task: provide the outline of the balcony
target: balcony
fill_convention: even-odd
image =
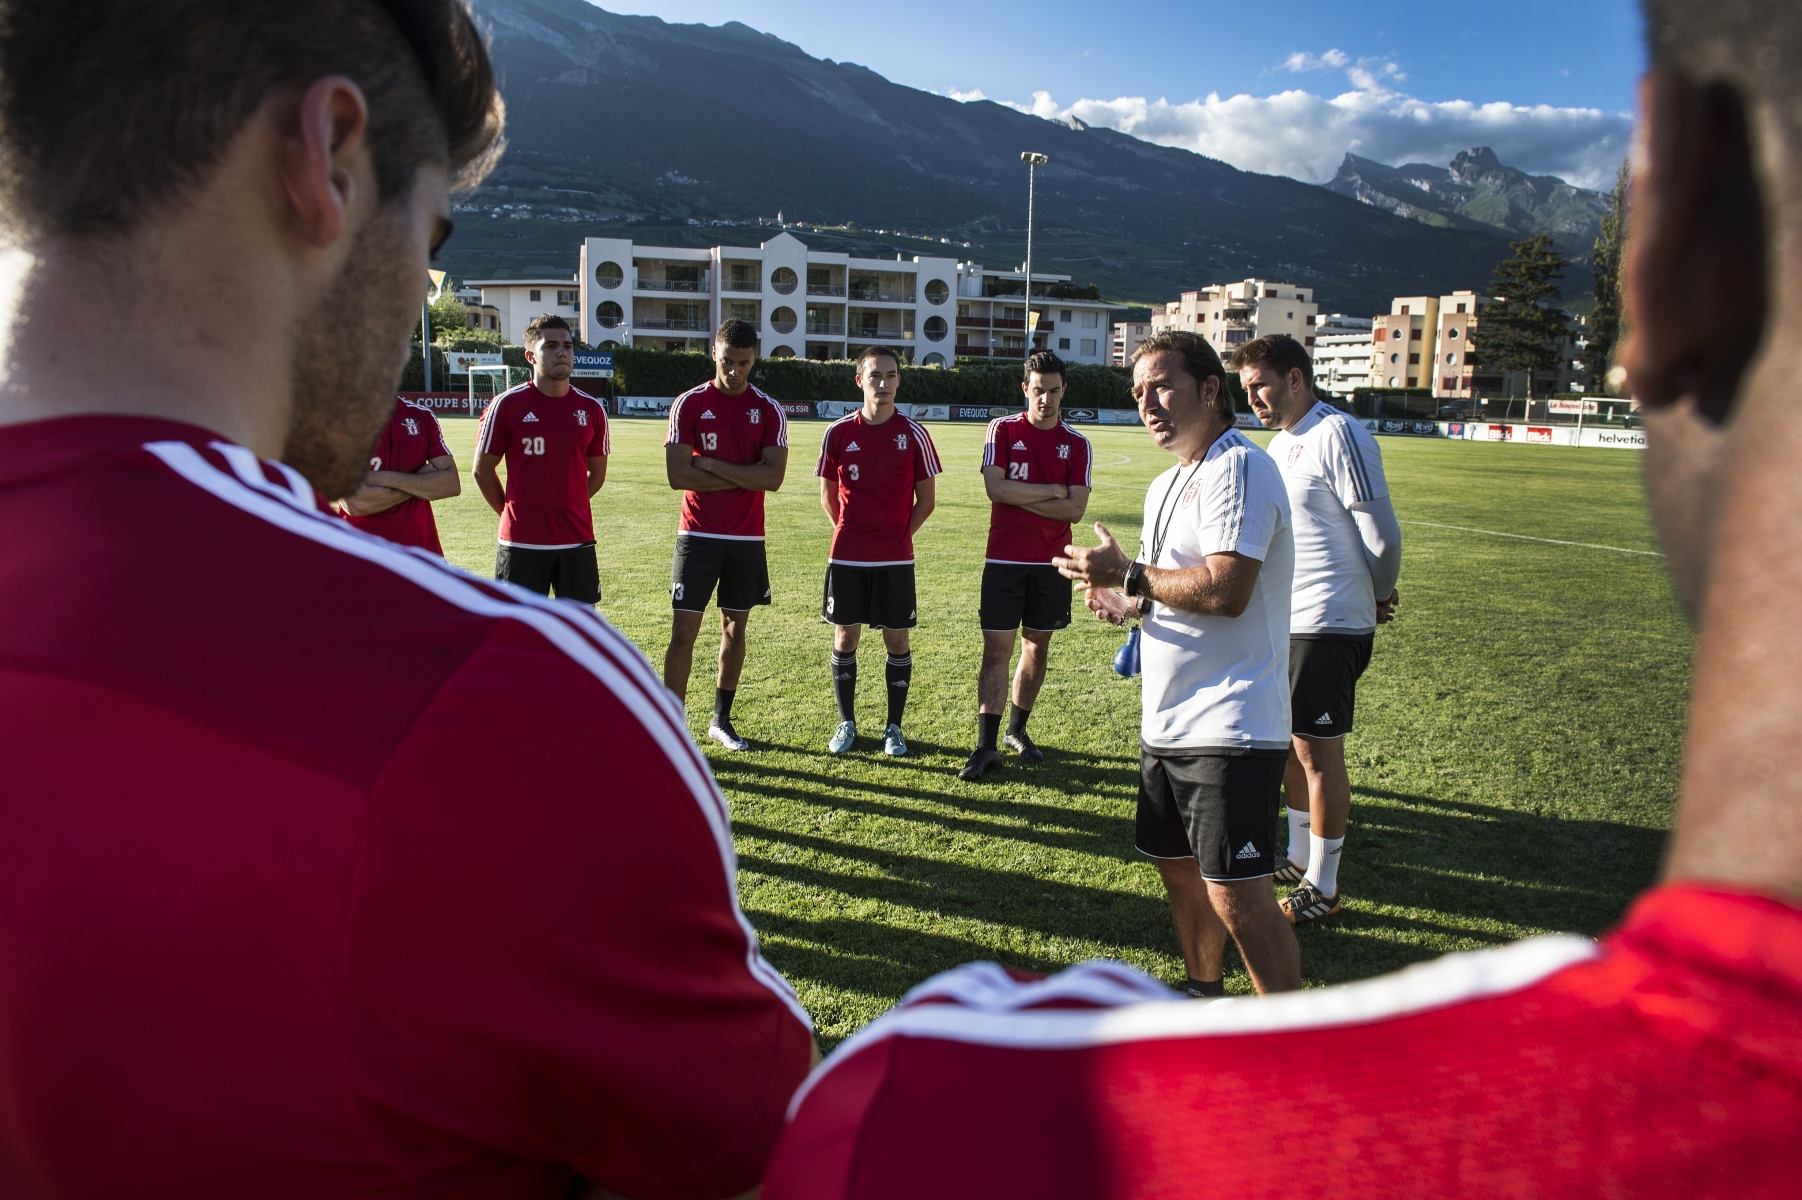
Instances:
[[[679,319],[640,318],[631,322],[636,330],[661,330],[705,332],[709,331],[708,323],[701,318]],[[758,322],[750,322],[754,327],[758,327]]]
[[[892,291],[879,288],[863,287],[851,287],[847,296],[850,300],[911,304],[915,303],[915,292]]]
[[[845,333],[845,327],[843,323],[826,322],[808,322],[805,327],[805,331],[808,336],[816,336],[843,337]]]
[[[906,329],[861,327],[851,331],[848,336],[854,339],[866,341],[913,341],[915,336],[914,330]]]
[[[994,329],[1025,330],[1025,323],[1024,319],[994,318],[993,325]]]
[[[806,295],[813,296],[844,297],[847,290],[844,285],[819,284],[808,283],[806,290]]]
[[[761,282],[754,280],[727,280],[722,283],[722,291],[738,293],[761,293],[762,289]]]
[[[704,276],[697,280],[643,279],[635,277],[634,286],[636,290],[670,292],[703,293],[710,289],[710,280]]]
[[[957,327],[961,329],[987,329],[991,327],[990,318],[980,317],[959,316],[956,320]]]
[[[955,346],[955,353],[957,357],[987,357],[991,354],[987,347],[961,345]]]

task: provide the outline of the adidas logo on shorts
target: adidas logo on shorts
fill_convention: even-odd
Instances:
[[[1314,725],[1332,725],[1333,721],[1330,714],[1323,713],[1313,721]]]
[[[1241,860],[1248,859],[1254,859],[1259,857],[1259,853],[1251,842],[1248,841],[1235,855],[1235,859]]]

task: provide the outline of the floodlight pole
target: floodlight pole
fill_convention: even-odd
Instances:
[[[1034,214],[1034,198],[1036,178],[1036,166],[1050,162],[1048,156],[1041,153],[1028,151],[1021,154],[1021,158],[1029,167],[1029,204],[1025,272],[1025,299],[1027,320],[1025,357],[1030,357],[1033,350],[1034,329],[1031,320],[1032,249]]]
[[[430,333],[429,300],[422,303],[421,332],[423,379],[424,392],[430,393],[432,389],[430,347]]]

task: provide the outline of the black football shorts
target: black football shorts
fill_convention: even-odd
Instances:
[[[1292,733],[1308,737],[1337,738],[1352,732],[1357,682],[1368,666],[1373,652],[1374,634],[1346,636],[1291,636],[1289,666],[1291,690]]]
[[[917,625],[915,570],[914,564],[867,567],[829,562],[826,573],[822,609],[822,619],[836,626],[867,625],[873,628],[910,629]]]
[[[704,612],[717,587],[719,608],[737,612],[772,603],[764,541],[742,540],[681,534],[677,535],[672,568],[671,598],[674,610]]]
[[[1049,564],[1022,564],[985,562],[981,583],[979,626],[985,632],[1012,632],[1022,626],[1032,631],[1055,631],[1067,628],[1071,621],[1073,584]]]
[[[1141,772],[1135,828],[1135,848],[1150,857],[1165,859],[1195,857],[1203,878],[1222,882],[1271,876],[1274,872],[1277,818],[1288,751],[1189,752],[1156,750],[1142,745]]]

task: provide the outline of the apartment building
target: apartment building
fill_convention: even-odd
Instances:
[[[1528,392],[1525,372],[1501,372],[1479,366],[1480,352],[1473,352],[1473,342],[1480,346],[1481,313],[1496,300],[1470,290],[1460,290],[1443,297],[1396,297],[1390,314],[1375,318],[1373,353],[1367,387],[1428,387],[1436,398],[1455,400],[1485,397],[1524,397]],[[1537,396],[1580,389],[1578,365],[1572,357],[1579,350],[1576,325],[1566,337],[1559,366],[1535,376],[1532,391]]]
[[[1151,336],[1153,327],[1151,321],[1116,323],[1112,328],[1110,364],[1117,367],[1130,366],[1132,356],[1138,345]]]
[[[786,230],[757,247],[719,246],[700,248],[641,246],[628,239],[591,237],[581,243],[576,304],[582,340],[593,346],[646,346],[669,350],[706,350],[717,324],[730,317],[749,321],[759,329],[762,356],[847,359],[871,344],[893,348],[905,362],[948,366],[956,357],[1024,359],[1028,348],[1026,281],[1021,271],[1001,271],[947,257],[917,256],[890,261],[812,249]],[[1031,309],[1041,314],[1029,344],[1052,348],[1073,362],[1104,363],[1109,308],[1063,276],[1033,273]]]
[[[1248,279],[1241,282],[1210,286],[1183,293],[1178,300],[1166,303],[1163,311],[1152,313],[1152,331],[1179,329],[1203,335],[1225,359],[1233,348],[1262,335],[1289,334],[1311,350],[1315,342],[1318,307],[1312,287],[1259,279]]]
[[[501,328],[499,307],[485,303],[482,298],[481,288],[466,285],[458,288],[454,294],[464,304],[468,328],[499,332]]]
[[[543,314],[563,315],[575,328],[580,316],[580,290],[574,277],[511,280],[468,280],[459,291],[459,296],[469,289],[479,289],[479,306],[493,309],[501,332],[509,343],[522,344],[524,328],[534,318]]]

